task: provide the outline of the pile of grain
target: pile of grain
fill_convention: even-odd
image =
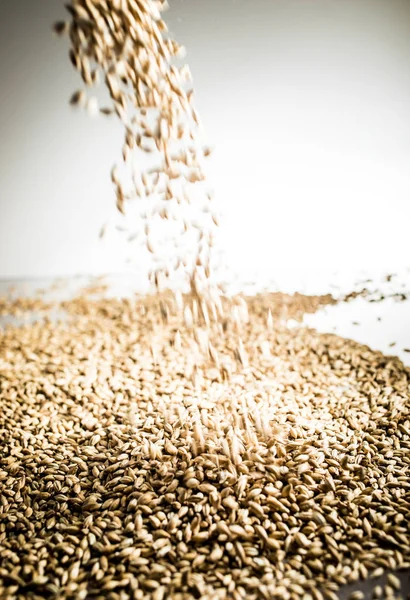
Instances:
[[[118,210],[124,214],[130,202],[134,200],[138,205],[137,217],[129,234],[129,240],[140,242],[139,261],[152,258],[151,281],[160,286],[180,272],[188,278],[209,278],[212,262],[211,249],[214,245],[218,215],[213,207],[212,196],[205,184],[204,160],[211,152],[201,141],[199,116],[194,106],[191,76],[187,65],[177,66],[175,60],[184,55],[184,49],[167,35],[167,27],[160,14],[168,5],[164,0],[73,0],[66,6],[71,16],[69,23],[59,22],[53,27],[58,34],[69,32],[71,62],[81,75],[85,86],[92,87],[103,79],[110,98],[109,106],[99,109],[96,96],[87,97],[84,90],[77,90],[71,98],[72,104],[86,107],[92,113],[116,114],[121,121],[124,131],[123,164],[114,166],[111,175],[116,192]]]
[[[74,299],[64,305],[69,321],[58,323],[46,322],[5,329],[0,344],[0,595],[6,600],[51,598],[135,600],[233,599],[334,600],[339,586],[410,566],[410,427],[409,372],[400,361],[333,335],[322,335],[304,328],[287,329],[274,314],[281,312],[270,295],[251,299],[218,297],[214,305],[202,306],[196,298],[167,295],[125,300]]]

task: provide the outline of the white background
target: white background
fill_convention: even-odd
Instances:
[[[176,38],[186,45],[196,87],[198,104],[209,139],[216,149],[211,168],[212,180],[225,215],[222,240],[230,263],[245,278],[257,269],[265,277],[308,277],[312,271],[353,273],[363,269],[393,269],[409,265],[410,177],[410,3],[405,0],[340,1],[318,0],[170,0],[171,10],[165,15]],[[118,124],[103,118],[93,121],[68,107],[68,98],[81,82],[67,59],[68,41],[55,39],[50,30],[51,23],[65,15],[62,0],[15,0],[2,3],[0,26],[0,278],[43,277],[81,273],[123,272],[130,252],[120,234],[112,231],[102,243],[98,238],[99,229],[109,218],[118,223],[108,170],[120,154],[121,130]]]

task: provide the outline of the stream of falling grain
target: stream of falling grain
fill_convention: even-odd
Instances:
[[[218,220],[218,215],[205,181],[205,160],[211,153],[210,147],[202,145],[199,117],[194,105],[194,98],[190,71],[187,65],[177,66],[178,59],[184,56],[185,49],[167,35],[167,27],[161,16],[167,5],[165,1],[139,0],[74,0],[66,6],[71,16],[69,23],[58,22],[53,29],[58,35],[68,34],[70,43],[69,57],[73,66],[80,73],[85,88],[92,88],[102,81],[109,98],[108,105],[100,108],[96,98],[82,89],[75,91],[71,98],[71,104],[85,108],[93,117],[97,114],[115,115],[120,119],[124,132],[124,140],[121,163],[114,165],[111,172],[111,179],[115,189],[117,209],[125,216],[130,204],[137,204],[139,217],[132,223],[132,230],[125,228],[130,240],[139,242],[138,257],[139,261],[151,261],[150,279],[158,288],[174,280],[175,273],[182,273],[183,279],[209,280],[212,263],[212,252]]]

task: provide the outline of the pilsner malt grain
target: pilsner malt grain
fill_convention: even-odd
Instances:
[[[166,1],[140,0],[73,0],[66,5],[71,17],[69,23],[57,23],[54,28],[59,35],[68,32],[70,40],[69,56],[73,66],[79,72],[86,87],[96,86],[102,79],[110,98],[109,105],[100,109],[104,115],[116,114],[121,121],[124,130],[123,163],[113,166],[111,177],[116,193],[117,209],[125,215],[130,202],[139,202],[141,215],[128,239],[140,241],[152,261],[151,279],[157,286],[172,278],[173,272],[181,272],[187,277],[208,278],[212,263],[212,251],[218,217],[213,207],[212,196],[205,186],[204,160],[210,153],[209,147],[203,146],[200,139],[199,116],[194,106],[191,76],[187,65],[177,66],[174,61],[184,55],[184,49],[167,35],[167,26],[160,16],[167,6]],[[78,90],[72,96],[70,104],[86,108],[94,117],[99,110],[96,97],[87,97],[84,90]],[[144,255],[141,247],[139,257]]]
[[[147,251],[160,260],[154,279],[167,270],[151,228],[154,216],[180,224],[185,232],[196,232],[197,249],[190,264],[184,252],[176,258],[191,277],[191,295],[161,293],[127,300],[78,298],[62,303],[68,319],[57,323],[50,320],[5,329],[0,338],[0,597],[6,600],[37,598],[136,600],[234,599],[333,600],[342,585],[410,566],[410,433],[409,372],[400,361],[333,335],[323,335],[302,327],[286,328],[286,318],[298,317],[323,300],[263,294],[250,298],[204,293],[194,276],[201,268],[205,281],[209,275],[210,250],[218,217],[205,205],[209,228],[178,210],[192,201],[189,187],[203,181],[202,158],[197,142],[198,117],[192,104],[192,93],[181,84],[189,77],[187,69],[174,67],[172,61],[181,48],[165,36],[166,27],[159,15],[165,3],[142,0],[73,0],[68,6],[72,18],[69,25],[58,23],[56,33],[70,32],[70,59],[88,87],[97,83],[101,72],[112,101],[102,112],[114,111],[125,125],[124,170],[114,166],[111,176],[116,189],[118,210],[124,212],[132,196],[151,199],[159,192],[161,203],[149,202],[143,233]],[[130,154],[138,148],[160,161],[153,169],[134,172]],[[94,112],[97,104],[80,90],[71,101]],[[398,581],[390,576],[385,592],[394,594]],[[182,141],[182,155],[170,149]],[[130,188],[122,177],[132,172]],[[4,300],[2,312],[15,309]]]
[[[220,297],[206,319],[196,297],[168,293],[127,300],[78,298],[62,303],[69,320],[59,323],[46,322],[5,329],[0,340],[0,386],[2,402],[0,424],[0,596],[6,600],[33,598],[164,599],[333,599],[342,585],[410,566],[409,522],[410,518],[410,431],[409,372],[400,361],[348,340],[302,328],[287,329],[281,320],[279,297],[264,295],[245,299]],[[388,584],[394,592],[398,580],[390,577]],[[270,332],[266,325],[269,313],[273,322]]]

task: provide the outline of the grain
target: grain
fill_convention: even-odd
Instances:
[[[373,599],[377,600],[383,597],[383,590],[382,586],[379,585],[374,587],[372,595]]]
[[[399,579],[395,576],[391,574],[388,574],[387,579],[387,583],[383,586],[377,586],[373,591],[373,598],[376,599],[381,598],[385,600],[403,600],[403,597],[400,593],[401,587],[401,583]],[[394,580],[394,585],[390,585],[390,580]]]
[[[43,321],[5,328],[0,340],[0,597],[10,600],[32,597],[179,600],[195,597],[205,599],[336,599],[339,587],[405,567],[410,563],[409,449],[410,445],[409,372],[400,361],[341,338],[285,324],[334,301],[330,296],[310,298],[301,295],[267,294],[229,297],[208,287],[213,270],[212,251],[220,218],[206,187],[204,160],[211,152],[200,144],[200,119],[194,105],[189,69],[174,63],[184,50],[168,36],[161,15],[166,3],[146,0],[73,0],[67,6],[71,21],[54,26],[57,35],[69,32],[69,58],[88,89],[103,81],[111,101],[103,107],[83,90],[75,91],[70,104],[86,109],[92,116],[116,114],[124,127],[123,159],[110,171],[118,211],[126,217],[131,201],[144,204],[136,228],[130,235],[152,259],[151,279],[157,293],[129,299],[99,299],[93,289],[56,307],[67,316],[64,322]],[[165,285],[180,268],[190,283],[190,293],[164,291]],[[3,299],[0,308],[6,314],[37,307],[36,303]],[[391,598],[399,588],[398,578],[390,576],[383,592]],[[350,598],[362,598],[358,590]]]
[[[390,572],[387,576],[387,581],[390,586],[394,589],[396,590],[400,590],[401,588],[401,583],[399,578],[395,575],[391,573]]]
[[[409,449],[410,443],[409,372],[399,361],[351,341],[299,327],[288,329],[283,314],[299,316],[325,300],[267,294],[217,298],[218,310],[209,304],[206,318],[196,296],[166,292],[123,300],[98,298],[98,286],[56,307],[67,315],[63,322],[48,320],[5,328],[0,338],[0,389],[2,405],[0,420],[0,596],[4,599],[53,596],[61,598],[250,598],[335,598],[340,586],[409,565]],[[394,597],[399,581],[390,575],[385,592]],[[3,301],[3,312],[15,310],[14,298]],[[266,328],[266,315],[272,314],[272,330]],[[208,350],[210,345],[219,358],[215,362]],[[247,360],[238,357],[238,341]],[[269,353],[259,350],[268,343]]]
[[[364,600],[365,596],[363,592],[361,591],[356,591],[349,595],[349,600]]]
[[[211,154],[209,146],[203,144],[199,116],[195,106],[191,76],[188,66],[177,62],[186,55],[184,48],[169,36],[161,13],[168,7],[164,0],[125,0],[121,2],[106,0],[72,0],[66,6],[69,16],[68,22],[57,22],[53,29],[58,35],[69,34],[69,57],[74,68],[78,71],[86,88],[94,88],[102,81],[110,98],[108,105],[100,108],[96,96],[87,97],[84,90],[77,90],[70,99],[71,105],[85,108],[90,116],[115,114],[120,119],[124,133],[122,160],[115,165],[111,177],[115,189],[117,210],[126,218],[131,204],[145,203],[141,215],[130,214],[132,221],[126,228],[127,238],[137,244],[138,261],[144,256],[150,266],[149,281],[158,288],[171,283],[178,277],[185,283],[195,279],[207,284],[216,260],[212,250],[219,218],[206,182],[205,161]]]

